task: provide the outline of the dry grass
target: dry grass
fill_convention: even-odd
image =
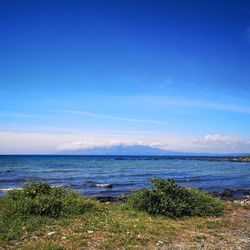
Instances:
[[[172,249],[238,249],[250,249],[250,230],[249,217],[250,211],[248,206],[236,206],[228,203],[226,212],[223,216],[217,217],[197,217],[175,220],[159,216],[153,217],[143,212],[134,211],[128,204],[103,204],[102,211],[93,211],[82,215],[69,218],[58,218],[47,223],[47,226],[28,233],[24,233],[20,239],[6,242],[2,242],[1,249],[43,249],[47,250],[72,249]],[[56,232],[52,235],[48,237],[48,232]]]

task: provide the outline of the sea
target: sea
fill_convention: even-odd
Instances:
[[[54,186],[66,186],[75,190],[86,196],[93,197],[97,197],[107,196],[118,197],[124,194],[129,194],[137,190],[151,187],[151,178],[174,178],[181,185],[186,187],[197,188],[203,191],[210,192],[220,192],[227,188],[233,189],[239,197],[250,192],[250,162],[232,162],[228,161],[228,157],[224,159],[216,157],[166,156],[62,156],[54,156],[50,155],[39,156],[29,155],[15,156],[11,156],[0,156],[0,196],[5,195],[8,190],[19,188],[23,185],[32,180],[36,182],[39,181],[47,182]]]

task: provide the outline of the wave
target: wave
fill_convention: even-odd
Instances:
[[[15,190],[22,190],[22,187],[13,187],[11,188],[0,188],[0,192],[7,192]],[[51,185],[52,188],[61,187],[66,187],[64,188],[68,187],[72,187],[74,185]]]
[[[209,179],[195,178],[185,178],[181,179],[176,179],[177,182],[198,182],[211,180]]]
[[[96,183],[98,184],[93,184],[89,187],[100,187],[107,188],[111,188],[114,186],[112,184],[108,183],[104,184],[106,183],[101,184],[103,183]]]
[[[14,182],[18,183],[19,182],[25,182],[28,180],[26,179],[0,179],[0,183],[5,183]]]
[[[22,188],[20,187],[16,187],[12,188],[0,188],[0,192],[7,192],[15,190],[22,190]]]

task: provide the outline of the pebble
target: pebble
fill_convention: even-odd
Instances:
[[[249,197],[248,199],[240,200],[234,200],[233,202],[235,203],[244,205],[245,204],[250,204],[250,202]]]
[[[205,240],[203,238],[200,245],[200,249],[203,249],[205,246]]]
[[[246,214],[248,215],[244,215],[243,217],[248,218],[250,218],[250,214]]]
[[[163,244],[164,242],[159,240],[157,244],[155,245],[159,246]]]
[[[95,232],[91,230],[89,230],[88,229],[87,233],[91,234]]]
[[[46,235],[50,236],[54,235],[56,232],[52,231],[53,232],[50,232]]]

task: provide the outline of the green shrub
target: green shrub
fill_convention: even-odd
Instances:
[[[52,187],[47,183],[41,183],[43,182],[36,183],[32,182],[22,187],[22,190],[15,190],[8,193],[5,197],[1,199],[0,206],[0,212],[2,215],[6,215],[11,218],[33,216],[45,216],[49,217],[56,218],[62,215],[66,216],[72,214],[77,215],[98,207],[99,203],[96,201],[83,197],[76,193],[68,189],[60,187]]]
[[[176,183],[173,179],[166,180],[162,179],[152,179],[153,188],[149,189],[143,189],[135,193],[129,197],[129,203],[135,208],[141,210],[146,211],[151,214],[158,215],[162,215],[167,216],[173,218],[178,218],[186,216],[202,216],[219,215],[223,213],[224,207],[224,203],[218,199],[208,194],[194,189],[190,189],[182,187]]]

